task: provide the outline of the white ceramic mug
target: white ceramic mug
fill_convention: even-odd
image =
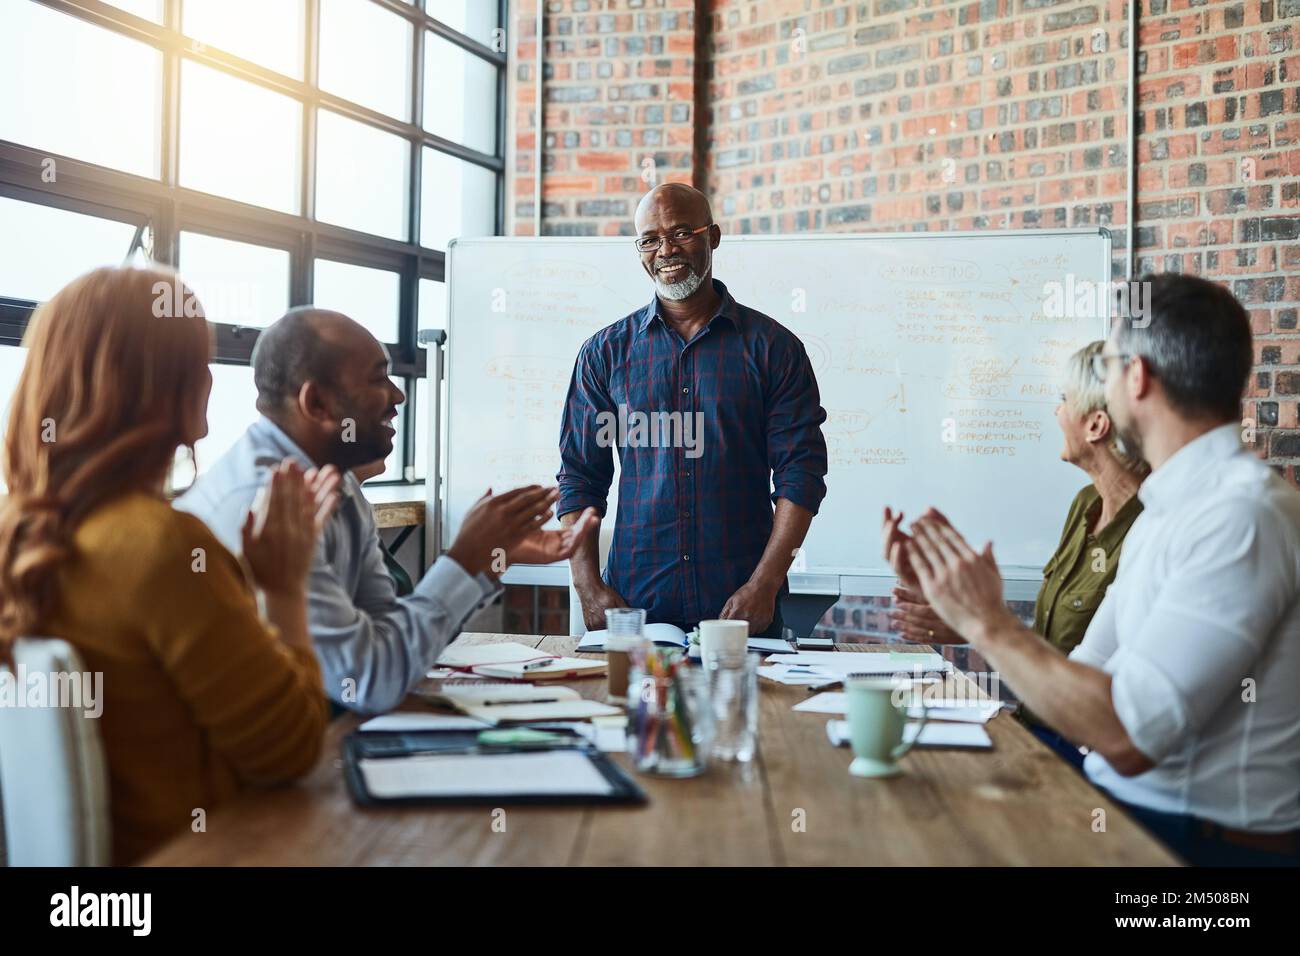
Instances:
[[[733,660],[740,658],[746,653],[749,630],[749,622],[742,620],[708,620],[699,622],[701,660],[706,663],[720,657]]]

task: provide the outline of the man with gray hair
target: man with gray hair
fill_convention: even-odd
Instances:
[[[367,714],[391,710],[423,678],[445,646],[457,636],[468,616],[502,590],[496,576],[510,562],[545,563],[566,559],[595,524],[595,513],[584,514],[569,529],[543,531],[558,491],[532,486],[494,495],[489,491],[471,508],[447,554],[437,558],[409,596],[399,598],[385,563],[372,510],[351,470],[391,454],[395,430],[391,424],[405,396],[391,381],[388,352],[365,328],[341,313],[306,306],[294,308],[260,334],[251,357],[261,419],[179,499],[177,506],[200,517],[233,553],[240,553],[241,529],[254,496],[279,461],[290,456],[308,469],[334,468],[343,473],[340,504],[323,532],[309,581],[308,625],[322,668],[325,694],[335,703]]]
[[[1253,359],[1249,316],[1226,288],[1202,278],[1171,274],[1145,278],[1149,306],[1140,320],[1120,317],[1094,367],[1106,384],[1107,407],[1126,443],[1147,459],[1153,470],[1138,492],[1145,508],[1128,533],[1117,574],[1080,644],[1068,658],[1032,634],[1007,610],[991,545],[976,553],[939,512],[930,511],[900,544],[930,603],[947,624],[974,644],[1037,715],[1067,738],[1091,749],[1083,765],[1086,775],[1189,862],[1208,865],[1295,865],[1300,862],[1300,582],[1300,495],[1240,442],[1240,404]]]

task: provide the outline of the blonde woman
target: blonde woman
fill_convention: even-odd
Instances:
[[[1058,548],[1043,568],[1044,579],[1035,604],[1034,630],[1066,655],[1079,643],[1114,577],[1126,534],[1143,507],[1136,493],[1150,468],[1123,448],[1105,405],[1104,384],[1094,368],[1105,344],[1098,340],[1074,353],[1067,362],[1064,390],[1055,414],[1064,439],[1061,458],[1083,470],[1091,481],[1075,497],[1068,512]],[[901,583],[893,591],[895,605],[890,618],[905,639],[930,644],[963,644],[967,641],[946,626],[925,600],[903,555],[902,513],[894,514],[886,507],[882,532],[885,554]],[[1062,739],[1026,714],[1027,721],[1044,741],[1058,750]],[[1077,748],[1067,744],[1066,756],[1077,763]]]
[[[132,863],[190,825],[195,808],[210,811],[244,787],[286,783],[306,773],[318,760],[327,716],[319,666],[306,629],[305,587],[320,524],[331,513],[338,477],[334,472],[306,475],[292,462],[279,467],[244,525],[244,556],[253,581],[263,592],[269,623],[261,618],[242,567],[198,518],[173,510],[163,490],[178,447],[190,447],[205,434],[212,335],[199,309],[154,310],[157,303],[191,295],[171,273],[138,269],[100,269],[75,280],[35,312],[26,339],[29,352],[11,407],[4,449],[4,473],[9,493],[0,509],[0,658],[10,658],[13,640],[30,635],[61,637],[76,647],[89,671],[103,673],[103,707],[99,727],[107,759],[114,863]]]

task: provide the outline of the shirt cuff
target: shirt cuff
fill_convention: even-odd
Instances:
[[[494,587],[483,574],[473,578],[449,555],[440,556],[414,589],[442,605],[454,621],[462,622],[486,602],[492,599],[501,588],[499,584]]]
[[[594,507],[602,520],[606,515],[608,502],[607,498],[588,493],[562,491],[555,508],[556,516],[561,517],[567,514],[580,511],[587,507]]]
[[[1179,692],[1161,669],[1132,650],[1120,650],[1106,668],[1112,675],[1111,697],[1117,717],[1135,746],[1152,761],[1159,762],[1179,746],[1188,724],[1187,711]]]
[[[476,579],[482,590],[481,597],[478,606],[481,607],[491,602],[495,597],[503,592],[504,588],[499,579],[488,575],[485,573],[480,573]]]
[[[792,476],[783,475],[778,477],[774,476],[774,490],[772,496],[773,503],[782,498],[786,499],[816,515],[826,492],[824,481],[811,475],[797,474]]]

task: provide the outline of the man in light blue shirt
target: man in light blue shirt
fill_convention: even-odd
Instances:
[[[176,506],[201,518],[233,553],[240,552],[241,529],[269,470],[288,457],[311,469],[333,465],[344,474],[338,508],[322,535],[309,583],[309,624],[329,699],[364,714],[390,711],[421,680],[470,615],[502,590],[494,572],[510,562],[544,563],[567,559],[580,539],[596,524],[593,512],[578,530],[541,531],[556,497],[555,490],[532,486],[493,496],[489,491],[470,511],[447,554],[438,558],[408,597],[399,598],[385,565],[373,512],[350,469],[389,455],[395,431],[390,425],[405,397],[389,378],[389,359],[382,345],[361,326],[339,313],[299,306],[262,332],[252,355],[260,418],[179,500]]]

